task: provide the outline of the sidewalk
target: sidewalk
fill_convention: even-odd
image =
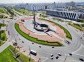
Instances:
[[[10,44],[9,44],[7,40],[1,47],[0,45],[0,53],[7,48]]]
[[[9,32],[5,31],[7,37],[7,41],[6,40],[4,44],[0,46],[0,53],[7,48],[10,44],[8,42],[9,42],[9,38],[8,33]],[[7,27],[3,27],[5,28]],[[7,29],[3,29],[5,30]]]
[[[21,45],[17,45],[17,50],[23,54],[28,57],[30,57],[36,61],[34,62],[38,62],[38,61],[40,57],[40,55],[38,54],[35,56],[31,54],[28,53],[30,53],[29,49],[26,49],[25,46]],[[11,43],[12,46],[14,45],[12,43],[16,41],[13,40]]]

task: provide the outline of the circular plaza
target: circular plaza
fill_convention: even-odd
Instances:
[[[54,23],[47,20],[42,20],[37,17],[36,16],[36,20],[34,23],[33,18],[31,15],[30,17],[24,18],[23,18],[19,20],[15,23],[15,27],[17,32],[27,39],[33,42],[40,44],[52,46],[63,46],[64,40],[66,38],[66,34],[63,29],[62,29],[57,25]]]

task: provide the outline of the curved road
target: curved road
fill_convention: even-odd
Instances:
[[[56,47],[52,48],[51,46],[47,46],[36,44],[37,43],[32,44],[32,42],[28,40],[27,40],[17,33],[17,32],[14,27],[15,22],[19,19],[25,17],[23,16],[19,16],[17,17],[13,17],[15,18],[11,20],[8,24],[7,29],[10,33],[10,39],[16,41],[17,41],[18,45],[23,46],[23,47],[25,50],[29,50],[29,48],[33,50],[37,51],[39,58],[41,58],[41,62],[64,62],[65,58],[67,57],[67,60],[65,62],[69,62],[71,60],[68,61],[68,59],[69,59],[73,60],[71,62],[75,61],[73,62],[79,62],[78,58],[80,57],[84,58],[84,55],[81,56],[81,55],[76,52],[79,51],[80,51],[81,46],[84,46],[84,41],[80,39],[80,37],[78,33],[77,35],[77,31],[72,27],[66,23],[64,22],[58,22],[51,19],[53,21],[57,23],[58,23],[63,26],[67,29],[68,29],[71,34],[73,39],[71,40],[73,41],[68,40],[72,43],[71,44],[63,47]],[[59,52],[62,56],[58,59],[55,59],[55,58],[58,54]],[[54,55],[54,59],[52,60],[50,59],[50,55],[53,54]],[[68,56],[68,53],[73,53],[72,57]],[[21,42],[24,41],[24,43]],[[41,46],[41,48],[38,47]]]

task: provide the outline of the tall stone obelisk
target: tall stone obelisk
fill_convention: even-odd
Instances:
[[[35,19],[35,10],[33,8],[33,18],[34,22],[36,22]]]
[[[36,19],[34,7],[33,10],[33,19],[34,29],[36,25],[37,28],[38,22],[37,24],[35,17]]]

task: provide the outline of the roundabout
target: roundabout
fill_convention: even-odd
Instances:
[[[63,29],[62,29],[57,25],[56,24],[49,21],[44,20],[40,20],[37,16],[34,20],[33,18],[35,17],[26,17],[28,18],[24,18],[19,20],[15,23],[15,28],[17,32],[27,39],[33,42],[44,45],[53,46],[63,46],[64,45],[64,41],[66,37],[66,34]]]
[[[64,57],[68,55],[68,53],[72,53],[77,50],[78,50],[81,44],[79,44],[81,43],[77,41],[79,41],[79,36],[77,39],[75,35],[77,34],[71,29],[69,28],[66,29],[70,29],[70,32],[73,38],[70,45],[59,47],[54,47],[53,49],[51,44],[53,43],[50,43],[50,46],[47,42],[47,44],[41,43],[43,42],[44,41],[39,41],[34,38],[29,36],[27,33],[25,37],[25,35],[24,30],[23,32],[20,28],[23,26],[25,26],[27,30],[29,30],[31,32],[30,30],[32,29],[34,30],[31,30],[35,33],[34,34],[44,35],[48,35],[42,32],[37,31],[39,32],[37,32],[35,29],[32,28],[34,28],[33,24],[32,23],[33,17],[29,17],[25,18],[24,16],[24,18],[20,17],[20,19],[16,18],[18,19],[16,20],[12,22],[11,22],[9,27],[12,27],[8,30],[11,30],[10,32],[12,33],[10,34],[17,33],[18,35],[18,36],[15,34],[14,34],[15,38],[13,38],[18,40],[18,44],[23,46],[25,48],[23,49],[29,50],[29,47],[33,50],[37,51],[40,56],[41,59],[46,58],[44,59],[45,61],[45,62],[49,61],[47,62],[52,62],[51,59],[50,58],[50,54],[54,54],[55,56],[59,53],[60,53],[64,56],[61,57],[65,56]],[[36,42],[33,44],[31,41],[32,41],[35,40],[38,41]],[[21,18],[22,19],[26,20],[24,21],[26,22],[23,22],[21,23]],[[25,41],[24,42],[24,44],[21,43],[21,41]],[[43,22],[44,23],[40,22],[38,23],[47,24]],[[57,28],[56,29],[56,33],[58,31],[59,32]],[[22,24],[19,25],[18,22],[19,22]],[[56,61],[52,61],[55,62],[57,61],[55,60],[57,59],[53,59]],[[14,28],[15,26],[16,30],[12,28]],[[38,44],[37,43],[38,42],[39,42],[42,42]],[[49,46],[44,46],[48,44]],[[41,46],[41,48],[37,47],[40,46]],[[37,17],[38,20],[36,21],[40,21],[39,20]],[[20,42],[19,37],[21,40]],[[55,46],[56,46],[56,45],[54,42]],[[75,56],[74,53],[73,56]],[[26,29],[25,31],[26,33]],[[57,62],[59,62],[58,60]]]
[[[36,18],[34,13],[34,16],[28,16],[22,15],[22,16],[17,14],[17,16],[13,17],[15,18],[9,20],[10,19],[5,19],[5,24],[6,23],[7,23],[7,27],[6,28],[8,33],[10,33],[6,36],[8,36],[8,38],[7,42],[3,44],[0,48],[0,52],[1,52],[6,49],[9,45],[13,45],[15,41],[17,44],[17,48],[18,46],[20,47],[19,52],[21,52],[25,54],[27,56],[32,58],[37,62],[38,62],[39,58],[41,59],[41,62],[79,62],[81,58],[84,58],[84,41],[80,38],[82,34],[82,32],[78,31],[73,27],[67,24],[69,23],[65,22],[61,22],[57,20],[53,20],[51,15],[47,17],[42,19],[38,16],[39,14],[38,12]],[[38,54],[35,56],[31,54],[31,55],[29,54],[32,50],[36,52]],[[67,41],[71,42],[70,43],[69,45]],[[6,22],[7,20],[10,22]],[[29,61],[28,59],[27,61]]]

